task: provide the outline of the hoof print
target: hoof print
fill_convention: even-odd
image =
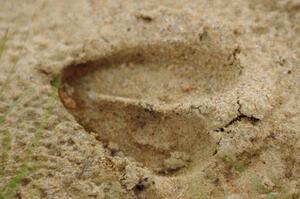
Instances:
[[[207,122],[203,116],[184,108],[186,104],[192,104],[203,97],[208,97],[225,92],[233,87],[238,80],[240,69],[234,59],[228,59],[228,53],[221,50],[197,43],[189,45],[182,42],[163,42],[157,44],[133,46],[111,52],[97,60],[67,67],[64,72],[62,85],[59,89],[59,94],[64,105],[74,116],[79,123],[84,126],[86,130],[98,133],[100,138],[104,141],[117,143],[120,150],[126,155],[132,157],[137,161],[142,163],[151,170],[160,173],[171,173],[189,167],[196,158],[198,162],[204,161],[214,150],[212,139],[207,132]]]

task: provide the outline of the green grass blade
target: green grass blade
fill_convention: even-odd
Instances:
[[[0,60],[2,56],[5,49],[8,38],[8,29],[7,29],[3,37],[1,38],[0,43]]]
[[[9,182],[8,187],[10,190],[7,195],[6,197],[9,198],[13,198],[16,192],[16,190],[21,181],[27,174],[29,170],[28,168],[27,161],[24,165],[23,163],[22,165],[16,176]]]
[[[4,137],[2,149],[1,151],[2,151],[0,158],[0,176],[4,175],[5,163],[8,157],[8,153],[11,148],[11,138],[9,134],[8,133],[6,137]],[[4,121],[5,122],[6,117],[8,117],[12,112],[17,105],[27,96],[32,93],[33,89],[27,89],[25,92],[14,101],[11,104],[8,109],[0,119],[0,123],[1,125]],[[22,178],[22,176],[16,176],[16,179]],[[12,183],[8,186],[14,187],[14,183]],[[24,170],[25,168],[21,169]]]
[[[0,176],[4,176],[5,164],[8,158],[8,153],[11,149],[11,141],[12,139],[9,133],[7,133],[4,138],[3,141],[2,149],[1,150],[2,152],[0,156]]]
[[[34,91],[32,90],[34,89],[27,89],[25,92],[14,101],[11,103],[8,109],[3,115],[3,116],[0,117],[0,124],[4,123],[6,118],[10,115],[16,106],[27,96]]]
[[[7,87],[12,79],[12,77],[16,70],[17,65],[21,56],[22,57],[24,56],[20,55],[16,62],[15,61],[9,72],[6,79],[5,80],[1,88],[0,89],[0,97],[2,96],[3,92]],[[24,42],[25,44],[28,38],[29,34],[27,31],[27,34],[25,36]],[[24,46],[23,46],[21,50],[25,49],[24,48]],[[8,35],[5,37],[7,37],[6,40],[8,39]],[[5,42],[6,44],[6,41]]]
[[[60,86],[62,82],[62,74],[59,74],[57,75],[52,79],[51,84],[52,86],[58,89]]]
[[[10,181],[7,186],[3,189],[5,194],[6,193],[5,197],[9,199],[14,197],[21,182],[23,178],[27,176],[30,172],[30,168],[28,164],[30,163],[32,154],[34,148],[38,146],[38,143],[42,136],[43,132],[47,127],[48,126],[48,122],[51,116],[55,106],[54,107],[56,100],[52,95],[49,100],[49,106],[48,110],[46,114],[42,120],[40,125],[37,131],[30,144],[25,152],[25,157],[24,161],[20,167],[20,168],[17,173]]]
[[[8,74],[8,75],[4,82],[2,87],[0,89],[0,97],[2,97],[3,92],[7,87],[9,84],[9,83],[12,79],[12,77],[15,71],[17,64],[17,62],[15,62]]]

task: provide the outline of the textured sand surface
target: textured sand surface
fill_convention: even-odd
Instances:
[[[0,61],[0,198],[68,198],[133,199],[191,199],[214,198],[242,199],[253,198],[300,198],[300,0],[231,0],[219,1],[203,0],[165,1],[103,0],[0,0],[0,38],[4,38],[8,29],[6,45]]]

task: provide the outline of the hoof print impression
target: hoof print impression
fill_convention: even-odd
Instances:
[[[76,65],[71,65],[64,70],[63,83],[59,90],[60,97],[64,105],[74,116],[79,123],[84,126],[86,130],[98,133],[101,140],[116,143],[121,151],[127,156],[131,157],[140,162],[153,171],[162,174],[170,174],[191,166],[195,160],[202,163],[213,153],[214,149],[211,138],[207,132],[207,122],[205,118],[187,108],[186,104],[192,104],[202,97],[207,97],[227,91],[238,81],[240,70],[235,60],[228,59],[228,55],[221,50],[196,43],[188,45],[180,42],[163,43],[134,46],[108,53],[107,55],[96,60]]]

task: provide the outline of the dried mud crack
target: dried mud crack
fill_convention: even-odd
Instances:
[[[231,126],[232,125],[233,125],[237,122],[239,122],[243,120],[245,120],[249,122],[253,125],[255,125],[260,121],[261,121],[260,119],[253,116],[249,116],[243,113],[242,114],[241,107],[243,105],[241,105],[239,100],[237,100],[238,108],[237,113],[238,111],[238,115],[231,120],[225,125],[217,130],[215,131],[219,131],[223,132],[224,130],[225,129]]]

